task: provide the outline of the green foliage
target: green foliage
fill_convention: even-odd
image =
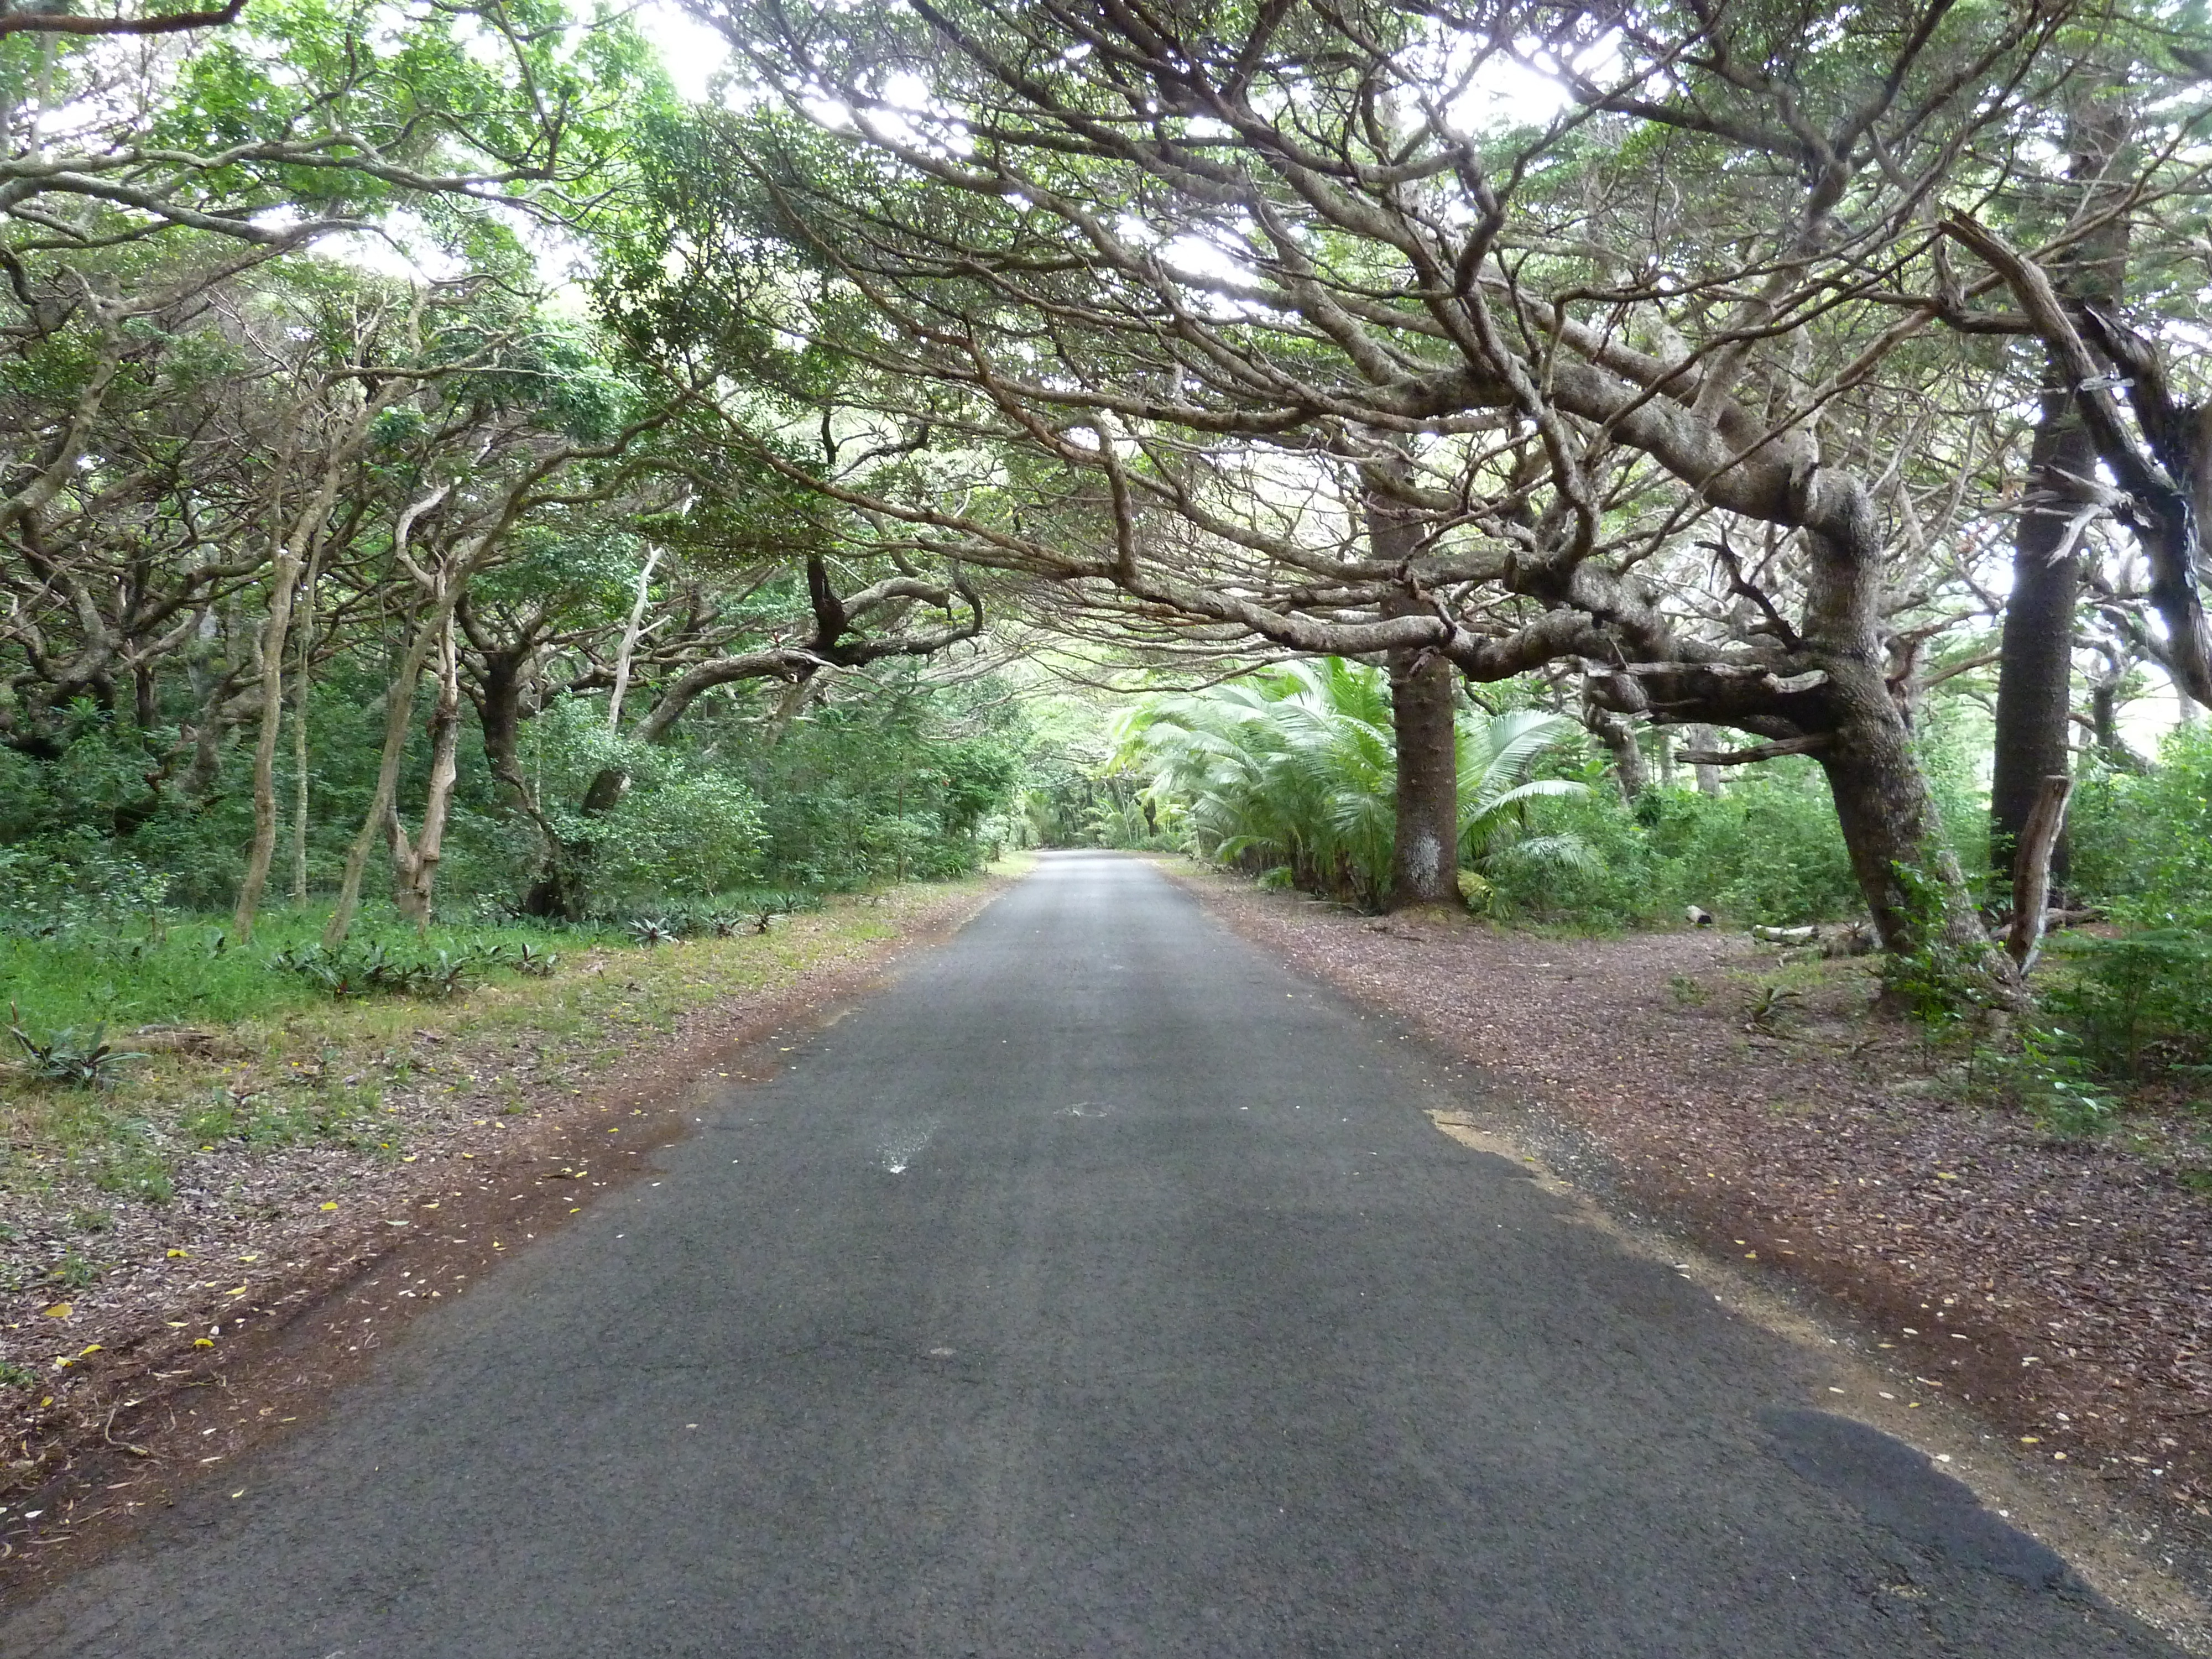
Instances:
[[[37,1036],[24,1027],[18,1014],[11,1018],[9,1034],[23,1054],[23,1071],[35,1084],[86,1089],[108,1087],[115,1081],[117,1068],[126,1062],[147,1057],[140,1053],[118,1050],[106,1040],[105,1026],[95,1025],[85,1032],[69,1026]]]
[[[2109,1127],[2118,1114],[2119,1103],[2103,1081],[2073,1034],[2057,1026],[2033,1021],[2021,1028],[2011,1048],[1996,1056],[1996,1067],[2012,1099],[2056,1135],[2070,1139],[2087,1138]]]
[[[724,774],[662,765],[648,784],[630,789],[612,811],[590,827],[597,854],[594,875],[604,889],[617,893],[713,893],[751,882],[761,873],[762,823],[759,801],[744,782]]]
[[[1609,785],[1571,797],[1532,803],[1526,816],[1532,834],[1571,834],[1589,851],[1590,858],[1540,869],[1503,865],[1492,873],[1496,914],[1604,928],[1678,921],[1686,906],[1695,902],[1735,924],[1793,925],[1849,915],[1859,908],[1858,891],[1824,780],[1811,762],[1784,762],[1753,769],[1717,797],[1667,786],[1647,788],[1631,808]],[[1594,762],[1583,775],[1595,784],[1601,775]]]
[[[252,950],[234,946],[221,923],[175,921],[108,933],[79,928],[46,936],[0,934],[0,994],[19,1003],[25,1029],[167,1024],[228,1024],[312,1006],[333,994],[315,975],[272,967],[275,958],[310,955],[327,913],[319,907],[265,913]],[[523,926],[434,926],[420,937],[387,910],[374,914],[344,956],[355,963],[380,950],[387,961],[466,961],[480,978],[548,972],[547,936],[542,929]],[[598,937],[597,929],[585,928],[581,938]]]
[[[2212,1059],[2212,936],[2195,928],[2135,928],[2109,939],[2069,933],[2052,939],[2047,948],[2055,962],[2070,969],[2049,977],[2042,1000],[2045,1010],[2069,1030],[2072,1048],[2106,1076],[2126,1079]]]
[[[457,950],[422,950],[399,944],[350,942],[335,949],[313,942],[281,950],[267,959],[271,971],[295,975],[335,1000],[379,995],[403,995],[434,1000],[447,1000],[503,966],[537,977],[550,973],[550,959],[542,953],[532,955],[526,941],[512,956],[502,944],[474,945]]]
[[[886,665],[879,693],[839,698],[792,722],[774,746],[750,744],[742,773],[758,799],[763,842],[759,882],[806,892],[848,890],[889,880],[950,878],[972,872],[994,854],[1006,839],[1006,816],[1012,808],[1021,781],[1025,731],[1022,710],[997,683],[931,687],[915,668]]]
[[[1137,709],[1127,725],[1122,758],[1152,773],[1154,798],[1173,802],[1194,851],[1258,872],[1283,866],[1297,885],[1372,908],[1379,905],[1389,875],[1393,823],[1394,760],[1386,684],[1377,671],[1335,658],[1291,665],[1199,693],[1155,698]]]
[[[1991,946],[1966,947],[1958,943],[1946,926],[1947,889],[1939,878],[1901,862],[1894,866],[1903,896],[1900,907],[1914,941],[1911,949],[1889,951],[1881,958],[1881,973],[1886,995],[1921,1026],[1931,1045],[1957,1029],[1971,1030],[1982,1015],[2001,1004],[1999,988],[1990,975]]]
[[[0,844],[0,930],[40,933],[112,924],[131,916],[160,915],[169,895],[173,878],[149,866],[114,843],[83,831],[76,834],[40,837],[9,845]]]
[[[1387,679],[1380,670],[1334,658],[1291,665],[1198,694],[1155,698],[1133,713],[1123,732],[1123,762],[1152,772],[1152,796],[1171,808],[1194,851],[1258,872],[1285,867],[1294,884],[1369,908],[1379,908],[1388,889],[1395,824],[1395,762]],[[1534,833],[1526,813],[1530,802],[1583,794],[1581,781],[1528,776],[1543,756],[1579,729],[1565,717],[1516,709],[1485,720],[1463,713],[1457,727],[1462,858],[1486,877],[1510,867],[1534,873],[1589,865],[1590,851],[1573,832]]]
[[[2203,928],[2212,925],[2212,725],[2175,728],[2163,743],[2155,764],[2145,773],[2097,772],[2082,780],[2069,814],[2071,886],[2086,896],[2104,901],[2131,926]]]
[[[2102,902],[2119,930],[2114,938],[2068,933],[2048,942],[2041,1000],[2066,1033],[2065,1048],[2108,1078],[2133,1080],[2163,1073],[2197,1077],[2212,1056],[2212,731],[2201,725],[2169,732],[2154,767],[2145,773],[2110,772],[2093,775],[2081,783],[2069,822],[2072,883],[2078,893]]]

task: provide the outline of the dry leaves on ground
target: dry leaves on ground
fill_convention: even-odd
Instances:
[[[2189,1139],[2188,1125],[2151,1121],[2094,1141],[2057,1139],[2017,1112],[1960,1106],[1910,1029],[1872,1019],[1864,966],[1787,969],[1778,950],[1711,931],[1565,940],[1428,921],[1373,924],[1338,908],[1212,875],[1177,872],[1242,933],[1485,1069],[1560,1163],[1755,1271],[1780,1271],[1853,1309],[1903,1374],[2003,1425],[2027,1455],[2089,1470],[2201,1538],[2212,1502],[2212,1202],[2179,1181],[2162,1150]]]

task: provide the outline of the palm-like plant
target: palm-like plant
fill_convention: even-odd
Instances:
[[[1200,693],[1156,698],[1126,717],[1120,735],[1121,763],[1152,769],[1153,799],[1179,808],[1194,850],[1257,869],[1284,867],[1295,884],[1373,908],[1387,890],[1394,829],[1395,757],[1387,680],[1378,669],[1336,658],[1295,664]],[[1459,736],[1462,848],[1475,867],[1505,858],[1565,864],[1589,860],[1589,852],[1573,836],[1526,835],[1524,804],[1534,797],[1581,793],[1579,783],[1526,778],[1541,752],[1580,729],[1567,717],[1517,711],[1487,719],[1462,716]]]
[[[1509,861],[1577,870],[1595,869],[1597,860],[1587,844],[1571,832],[1536,835],[1528,833],[1525,803],[1536,798],[1585,795],[1589,787],[1569,780],[1528,778],[1528,773],[1544,751],[1582,731],[1577,722],[1567,716],[1532,710],[1510,710],[1479,720],[1462,717],[1457,729],[1459,815],[1462,863],[1480,872]]]

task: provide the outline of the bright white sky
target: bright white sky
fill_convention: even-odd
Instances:
[[[690,101],[703,100],[710,78],[728,61],[728,48],[720,35],[675,6],[659,0],[637,13],[636,20],[641,31],[659,49],[667,72],[680,94]]]

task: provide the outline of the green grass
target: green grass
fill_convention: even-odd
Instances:
[[[272,911],[263,917],[250,945],[234,943],[226,919],[206,918],[100,933],[78,932],[46,938],[0,934],[0,1001],[15,1005],[25,1028],[38,1036],[68,1028],[82,1034],[105,1024],[112,1036],[145,1024],[227,1026],[246,1019],[265,1019],[330,1001],[328,994],[300,975],[272,969],[268,962],[278,951],[313,945],[328,916],[326,907]],[[611,942],[617,935],[607,930],[441,924],[420,936],[397,918],[372,916],[356,929],[349,948],[365,949],[380,944],[407,954],[460,953],[494,945],[566,953]],[[495,981],[514,975],[495,969],[484,976]]]
[[[416,1124],[386,1099],[393,1086],[414,1090],[417,1120],[443,1095],[489,1118],[534,1109],[532,1096],[511,1077],[447,1082],[461,1072],[505,1072],[520,1048],[565,1072],[568,1093],[583,1093],[593,1073],[675,1029],[685,1012],[726,996],[782,990],[811,969],[858,957],[949,896],[981,891],[980,881],[912,884],[782,919],[770,931],[643,946],[613,931],[485,927],[433,927],[426,939],[389,924],[368,928],[368,939],[410,953],[526,944],[558,957],[551,974],[526,975],[495,967],[448,1000],[392,995],[336,999],[306,977],[267,965],[277,950],[313,943],[323,918],[313,911],[271,915],[248,949],[215,945],[225,927],[210,919],[106,939],[0,937],[0,996],[18,1001],[24,1027],[43,1041],[61,1028],[108,1024],[118,1048],[148,1051],[111,1066],[101,1087],[39,1082],[18,1053],[0,1054],[0,1214],[17,1204],[90,1234],[112,1217],[161,1209],[181,1186],[222,1186],[232,1161],[307,1145],[338,1149],[363,1168],[401,1158]],[[137,1025],[185,1025],[208,1033],[208,1042],[187,1048],[127,1035]],[[88,1255],[74,1254],[50,1275],[66,1287],[105,1270]]]

